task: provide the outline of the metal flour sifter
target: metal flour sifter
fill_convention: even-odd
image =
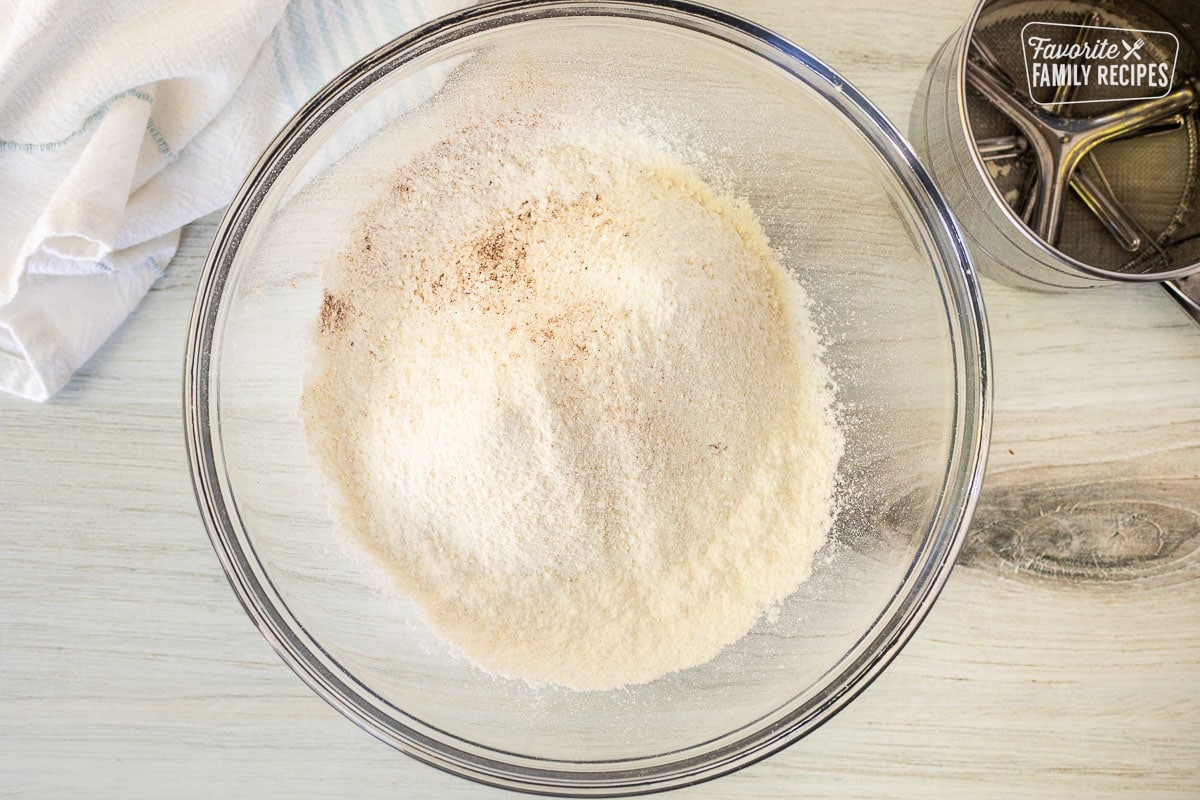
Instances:
[[[961,30],[938,52],[926,75],[914,108],[912,137],[957,212],[982,271],[1004,282],[1035,289],[1083,288],[1119,281],[1161,281],[1200,322],[1200,279],[1186,277],[1200,271],[1200,3],[1189,0],[983,0]]]

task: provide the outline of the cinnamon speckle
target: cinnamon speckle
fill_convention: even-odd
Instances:
[[[323,300],[319,316],[319,328],[321,333],[326,334],[340,333],[344,330],[352,309],[348,302],[344,299],[326,291],[323,296]]]

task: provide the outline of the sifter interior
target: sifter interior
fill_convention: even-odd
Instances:
[[[964,101],[968,131],[996,191],[1029,234],[1097,277],[1122,280],[1165,280],[1200,271],[1200,122],[1197,118],[1200,10],[1189,0],[1082,2],[1078,0],[998,0],[983,5],[966,53]]]

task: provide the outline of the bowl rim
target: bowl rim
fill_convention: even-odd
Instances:
[[[500,0],[445,15],[379,47],[340,73],[297,111],[263,152],[222,216],[200,278],[189,326],[184,362],[183,407],[186,445],[195,496],[207,533],[231,586],[250,619],[289,667],[319,696],[368,733],[424,763],[480,783],[537,794],[590,797],[642,794],[693,785],[748,766],[799,740],[833,716],[877,677],[914,633],[946,581],[966,533],[981,486],[991,426],[991,357],[983,302],[962,231],[936,185],[896,127],[844,78],[796,44],[737,15],[682,0]],[[611,761],[552,761],[487,748],[408,716],[373,693],[320,646],[290,614],[240,522],[234,493],[222,466],[211,355],[220,330],[224,290],[237,261],[237,251],[264,198],[290,160],[336,111],[378,80],[427,53],[471,35],[522,22],[563,17],[602,17],[630,19],[677,26],[757,55],[814,89],[864,135],[904,189],[938,254],[929,256],[945,304],[954,370],[954,422],[945,477],[938,505],[909,574],[894,600],[836,668],[823,702],[814,707],[772,715],[747,723],[730,742],[689,755],[709,742],[699,742],[675,753]]]

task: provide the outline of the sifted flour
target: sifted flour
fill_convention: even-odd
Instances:
[[[664,146],[645,136],[516,115],[456,133],[394,174],[389,190],[365,213],[357,238],[326,271],[316,350],[300,411],[314,452],[336,487],[336,525],[382,558],[404,591],[417,600],[434,628],[480,666],[502,675],[585,690],[639,683],[708,661],[805,580],[831,525],[835,470],[843,446],[804,293],[776,260],[748,204],[716,193]]]

